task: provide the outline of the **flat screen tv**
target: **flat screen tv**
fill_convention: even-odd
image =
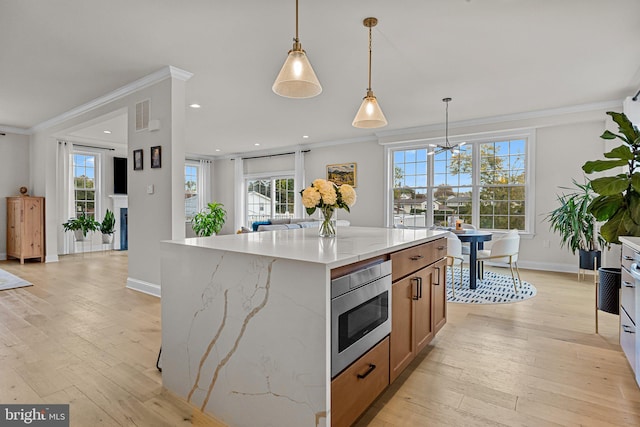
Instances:
[[[114,194],[127,194],[127,158],[114,157]]]

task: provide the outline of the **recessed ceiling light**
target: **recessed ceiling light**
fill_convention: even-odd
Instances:
[[[254,143],[254,146],[260,146],[260,143]]]
[[[220,152],[222,150],[220,149],[215,149],[216,152]]]
[[[195,103],[188,105],[192,108],[196,109],[201,108],[201,105],[196,103]]]
[[[111,134],[112,132],[108,130],[104,130],[103,133],[107,134]]]
[[[302,137],[303,139],[307,139],[310,137],[307,135],[303,135]]]

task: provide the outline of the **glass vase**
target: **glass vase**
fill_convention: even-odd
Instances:
[[[319,237],[327,237],[329,238],[336,237],[337,223],[337,210],[332,207],[323,207],[319,209],[320,211]]]

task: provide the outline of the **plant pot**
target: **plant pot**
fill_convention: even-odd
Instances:
[[[83,230],[75,230],[73,231],[75,238],[75,240],[78,241],[83,241],[85,240],[85,236],[82,231]]]
[[[587,270],[593,270],[595,266],[594,263],[597,259],[597,267],[601,266],[601,251],[598,250],[588,251],[580,249],[579,252],[579,268]]]
[[[613,314],[619,314],[619,290],[621,287],[621,268],[599,268],[598,297],[598,309]]]
[[[102,243],[105,244],[109,244],[112,242],[113,236],[114,235],[110,234],[102,233]]]

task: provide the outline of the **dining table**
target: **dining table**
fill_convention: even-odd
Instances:
[[[485,232],[473,230],[465,230],[465,233],[456,233],[457,237],[463,242],[468,242],[470,246],[469,260],[470,264],[469,269],[469,289],[476,289],[477,285],[477,276],[479,272],[477,268],[477,249],[484,249],[484,242],[492,240],[492,234],[489,232]]]

